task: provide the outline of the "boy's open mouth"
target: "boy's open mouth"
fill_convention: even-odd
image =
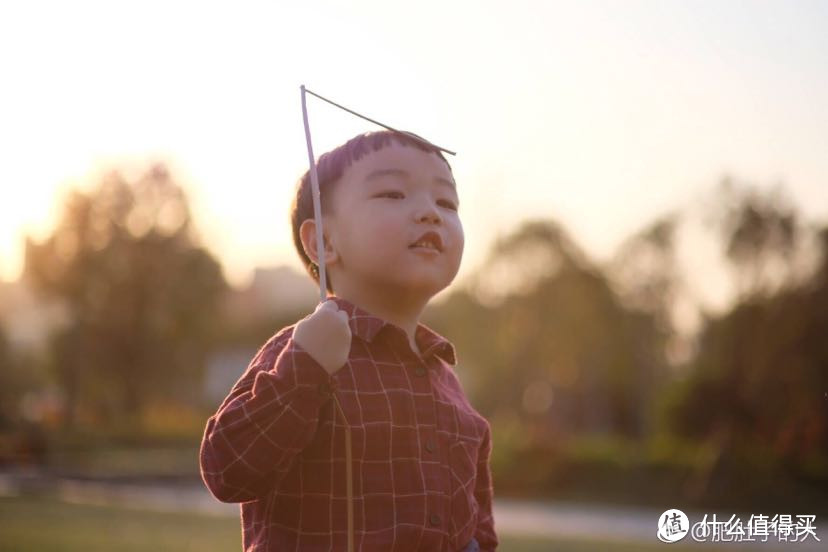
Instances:
[[[423,248],[432,249],[441,252],[443,247],[442,240],[439,234],[433,231],[425,233],[409,246],[409,248]]]

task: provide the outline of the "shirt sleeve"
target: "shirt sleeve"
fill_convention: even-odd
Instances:
[[[286,340],[277,335],[262,347],[215,414],[209,418],[200,447],[200,466],[202,478],[213,496],[224,502],[245,502],[264,496],[278,486],[298,455],[312,439],[318,422],[320,408],[330,396],[335,384],[333,377],[308,353],[293,340],[292,329]]]
[[[478,457],[477,472],[475,487],[475,497],[479,505],[478,525],[474,535],[479,544],[480,551],[494,551],[499,543],[495,532],[492,508],[493,494],[493,485],[490,464],[492,446],[490,426],[487,421],[485,434],[480,449]]]

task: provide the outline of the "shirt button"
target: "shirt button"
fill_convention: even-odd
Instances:
[[[422,366],[417,366],[415,370],[415,375],[419,377],[422,377],[426,375],[426,368]]]
[[[441,517],[437,514],[431,514],[429,521],[432,526],[436,526],[440,524],[441,520]]]
[[[433,441],[429,440],[428,442],[427,440],[425,447],[428,452],[431,453],[435,451],[436,447]]]

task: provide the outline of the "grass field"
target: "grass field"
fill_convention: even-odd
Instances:
[[[0,501],[0,550],[7,552],[110,552],[114,550],[125,552],[150,551],[156,552],[173,551],[223,552],[241,550],[240,524],[238,519],[189,513],[161,513],[123,507],[95,506],[63,503],[49,497],[30,497],[16,498],[2,497]],[[526,538],[500,534],[501,542],[499,549],[508,552],[585,552],[590,551],[613,552],[647,552],[664,551],[664,546],[657,543],[651,545],[589,541],[572,541]],[[698,550],[698,546],[688,548],[674,544],[670,546],[671,552]],[[716,552],[716,548],[704,547],[707,552]]]

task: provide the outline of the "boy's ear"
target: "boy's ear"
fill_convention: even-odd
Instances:
[[[300,237],[306,254],[315,264],[319,265],[319,257],[317,251],[316,224],[314,219],[306,219],[300,226]],[[339,256],[332,247],[323,223],[323,235],[324,249],[323,262],[327,265],[335,261]]]

